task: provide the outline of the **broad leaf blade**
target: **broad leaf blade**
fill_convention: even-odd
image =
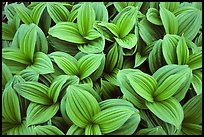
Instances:
[[[55,126],[51,125],[47,125],[41,126],[39,125],[34,128],[34,129],[37,135],[64,135],[64,133],[59,129]]]

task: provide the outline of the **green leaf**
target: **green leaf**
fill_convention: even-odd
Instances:
[[[177,64],[177,60],[176,49],[178,42],[180,38],[178,35],[176,35],[166,34],[163,39],[162,44],[162,52],[165,60],[167,64]]]
[[[33,69],[31,68],[27,68],[23,70],[18,74],[24,79],[26,80],[24,81],[38,81],[39,77],[39,73],[38,73]]]
[[[105,80],[109,81],[110,83],[115,85],[118,86],[119,86],[119,84],[117,80],[117,74],[119,70],[120,69],[116,68],[109,74],[105,74],[104,76]]]
[[[48,90],[49,88],[43,84],[38,82],[32,81],[28,81],[26,82],[18,83],[14,85],[14,88],[17,92],[19,94],[25,98],[33,102],[38,103],[44,105],[50,105],[52,102],[50,98],[48,96]]]
[[[176,126],[177,129],[179,129],[181,125],[184,118],[184,113],[181,105],[180,104],[175,98],[172,97],[168,99],[163,101],[157,102],[146,102],[146,104],[149,110],[157,116],[157,117],[166,122]]]
[[[101,22],[96,25],[98,25],[105,28],[109,30],[112,34],[113,35],[117,37],[119,37],[119,30],[118,26],[112,23],[105,22]]]
[[[42,105],[37,103],[31,102],[28,107],[27,109],[26,116],[26,125],[28,126],[32,125],[41,124],[51,119],[57,112],[59,108],[59,103],[54,104],[49,106]]]
[[[148,58],[145,56],[141,56],[141,55],[138,51],[135,55],[135,61],[134,68],[139,67],[143,62],[144,64],[144,61]]]
[[[94,115],[93,119],[94,123],[100,124],[99,125],[102,133],[105,134],[109,133],[118,129],[130,118],[133,113],[134,115],[134,111],[133,111],[126,107],[110,107],[112,108],[108,108],[100,112],[95,115]]]
[[[134,113],[120,128],[108,134],[111,135],[132,135],[136,130],[139,124],[141,119],[140,120],[140,115],[138,113]]]
[[[135,106],[139,108],[144,109],[146,108],[144,99],[140,96],[135,91],[128,80],[126,75],[130,74],[131,73],[136,71],[137,73],[137,70],[133,69],[122,69],[124,70],[120,70],[117,75],[117,80],[119,84],[119,86],[121,90],[121,91],[123,94],[127,99],[129,101]]]
[[[178,42],[178,46],[177,44],[176,50],[178,62],[179,65],[183,65],[188,63],[189,57],[189,51],[184,37],[182,36]]]
[[[202,135],[202,125],[200,125],[192,123],[184,123],[182,127],[182,132],[186,135]]]
[[[116,8],[118,12],[119,12],[123,11],[121,10],[128,6],[131,6],[138,7],[138,11],[140,9],[143,3],[144,2],[115,2],[113,3],[115,8]]]
[[[51,125],[47,125],[41,126],[39,125],[34,128],[34,129],[37,135],[64,135],[64,133],[59,129],[55,126]]]
[[[105,55],[103,54],[89,54],[87,55],[86,55],[82,57],[78,60],[79,69],[80,77],[81,80],[87,77],[93,73],[100,65],[103,57]]]
[[[78,45],[78,48],[81,52],[94,54],[95,53],[99,53],[103,52],[103,51],[105,47],[105,38],[102,36],[98,38],[87,42],[86,44]]]
[[[2,95],[2,117],[3,117],[9,122],[13,124],[20,124],[21,122],[21,115],[19,99],[15,91],[10,84],[9,86],[5,87],[5,88]]]
[[[42,74],[53,73],[54,71],[54,69],[51,61],[49,57],[47,56],[49,55],[47,55],[42,52],[37,52],[36,54],[35,52],[34,58],[34,62],[31,66],[32,70],[33,68],[37,73]]]
[[[63,70],[67,75],[78,75],[79,71],[77,63],[77,60],[73,57],[70,55],[66,53],[57,51],[58,52],[54,52],[49,55],[50,57],[50,58],[54,59],[55,63],[57,64],[59,68]]]
[[[188,10],[186,10],[176,16],[176,17],[178,21],[178,33],[181,37],[182,33],[186,39],[193,40],[196,36],[199,31],[200,28],[202,23],[202,11],[195,8],[188,8]]]
[[[29,24],[33,22],[32,18],[30,17],[31,11],[32,10],[30,10],[26,7],[25,6],[22,2],[21,4],[17,4],[15,7],[16,13],[19,17],[25,24]]]
[[[109,19],[108,12],[108,11],[105,5],[104,6],[104,2],[93,2],[92,5],[93,8],[96,16],[96,21],[101,21],[108,22],[108,17]]]
[[[135,71],[137,72],[130,73],[127,75],[127,79],[128,79],[131,85],[137,94],[138,94],[145,99],[151,102],[153,102],[154,99],[153,98],[154,91],[157,89],[157,83],[155,79],[149,75],[139,70]]]
[[[184,113],[184,119],[183,123],[187,123],[202,124],[202,94],[201,94],[194,96],[185,103],[183,107]]]
[[[101,133],[99,125],[95,124],[94,125],[90,124],[86,126],[85,129],[85,135],[101,135]]]
[[[180,2],[160,2],[160,6],[161,6],[168,10],[172,12],[176,10],[178,7],[179,9]]]
[[[47,2],[46,4],[48,13],[55,23],[66,21],[68,21],[69,12],[67,8],[63,6],[63,5],[62,3],[54,2]]]
[[[158,87],[154,93],[154,100],[158,101],[162,101],[167,99],[171,97],[180,87],[184,81],[185,81],[187,77],[186,77],[185,73],[181,73],[179,74],[175,74],[170,76]]]
[[[66,134],[67,135],[85,135],[85,129],[83,128],[78,127],[77,125],[73,124],[68,130]]]
[[[53,80],[53,81],[48,91],[48,95],[53,101],[53,103],[56,103],[58,99],[58,98],[63,86],[64,85],[68,83],[71,84],[71,83],[75,83],[73,80],[73,78],[78,80],[79,81],[78,77],[74,76],[61,75],[57,77]]]
[[[3,90],[7,82],[11,80],[13,76],[10,69],[9,68],[2,60],[2,88]]]
[[[135,134],[138,135],[168,135],[166,133],[161,126],[155,126],[157,127],[149,128],[145,128],[140,130]]]
[[[196,53],[190,55],[189,58],[188,64],[191,69],[193,70],[197,69],[202,68],[202,51],[200,51]]]
[[[10,61],[13,61],[27,65],[30,65],[31,63],[30,59],[20,50],[16,48],[8,47],[6,47],[2,49],[2,58]],[[5,63],[7,64],[6,61]]]
[[[11,29],[11,26],[10,25],[3,22],[2,23],[2,40],[13,40],[13,38],[15,34],[15,30]]]
[[[89,30],[93,28],[93,25],[95,21],[95,13],[93,8],[90,2],[85,2],[85,4],[84,2],[78,10],[77,20],[78,30],[79,28],[79,32],[82,36],[86,36],[87,35]]]
[[[159,12],[160,14],[162,23],[165,29],[166,34],[177,34],[178,30],[178,21],[176,17],[172,12],[165,8],[160,5],[160,12]]]
[[[79,32],[77,24],[70,22],[60,22],[58,23],[54,26],[49,29],[48,34],[59,39],[64,40],[68,42],[79,44],[85,44],[86,42],[84,38],[83,38]]]
[[[202,94],[202,72],[198,70],[194,70],[193,72],[193,76],[192,85],[197,95]]]
[[[125,8],[120,12],[119,13],[115,18],[114,17],[113,23],[116,24],[116,25],[119,29],[119,37],[122,38],[126,36],[128,35],[126,34],[130,34],[129,33],[133,28],[137,20],[137,10],[136,8],[132,6],[129,6]]]
[[[155,8],[149,8],[146,14],[147,20],[153,24],[158,25],[162,25],[162,22],[160,18],[159,11]]]
[[[123,48],[130,49],[132,49],[135,45],[136,47],[137,41],[138,40],[136,35],[134,34],[127,34],[126,36],[121,39],[119,38],[115,38],[116,42]]]
[[[67,92],[66,96],[67,96],[66,112],[68,116],[71,120],[73,123],[82,128],[85,128],[87,124],[91,122],[93,116],[99,112],[100,112],[100,108],[97,101],[90,93],[86,91],[78,90],[78,87],[73,86],[75,85],[71,85],[67,88]]]
[[[43,3],[40,3],[35,6],[32,10],[31,13],[31,17],[34,23],[37,25],[39,24],[39,22],[44,10],[45,10],[46,5],[43,1]]]
[[[85,39],[89,40],[93,40],[98,38],[101,37],[101,34],[97,31],[93,29],[90,29],[88,32],[87,36],[84,36]]]
[[[16,3],[13,3],[9,4],[4,7],[5,13],[6,16],[8,20],[12,20],[16,14],[16,12],[15,8],[17,4]]]

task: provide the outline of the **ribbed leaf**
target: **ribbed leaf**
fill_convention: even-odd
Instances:
[[[145,99],[151,102],[153,102],[154,98],[153,100],[153,94],[157,87],[157,83],[155,79],[149,75],[139,70],[136,72],[130,73],[127,75],[127,79],[128,79],[131,85],[137,94],[138,94]]]
[[[84,128],[90,122],[92,117],[99,112],[100,112],[100,108],[97,101],[89,92],[85,91],[78,90],[78,88],[73,85],[70,85],[67,90],[67,98],[66,102],[67,102],[66,108],[66,112],[69,118],[70,118],[73,123],[80,127]]]
[[[79,45],[78,44],[78,48],[81,52],[94,54],[95,53],[99,53],[103,52],[103,51],[105,47],[105,38],[102,36],[98,38],[90,41],[85,44]]]
[[[78,127],[77,125],[73,124],[68,130],[66,134],[67,135],[85,135],[85,129],[83,128]]]
[[[166,34],[163,39],[162,44],[162,52],[165,60],[167,64],[177,64],[177,60],[176,49],[178,42],[180,38],[178,35],[174,35]]]
[[[196,53],[190,55],[189,58],[188,64],[191,69],[193,70],[197,69],[202,68],[202,51],[200,51]]]
[[[78,75],[78,70],[79,72],[77,65],[77,60],[75,58],[68,54],[63,52],[54,52],[49,55],[53,60],[54,58],[55,63],[57,64],[59,68],[63,70],[66,74],[71,75]]]
[[[78,11],[77,20],[77,24],[79,29],[79,33],[83,36],[86,36],[87,35],[89,30],[93,28],[93,25],[95,21],[95,13],[93,8],[90,2],[86,2],[82,4]]]
[[[30,125],[41,124],[48,121],[49,120],[56,114],[59,108],[59,103],[54,104],[50,106],[42,105],[37,103],[31,102],[28,107],[27,109],[26,116],[26,123],[28,127]]]
[[[9,86],[5,87],[5,88],[2,95],[2,115],[5,119],[7,121],[13,124],[20,124],[21,122],[21,115],[19,99],[15,91],[10,84]]]
[[[141,55],[138,51],[135,55],[135,61],[134,68],[138,67],[148,58],[145,56],[141,56]]]
[[[125,8],[120,12],[119,13],[115,18],[114,17],[113,23],[116,24],[116,25],[119,29],[119,37],[122,38],[126,36],[133,28],[135,24],[137,17],[137,10],[136,8],[132,6],[129,6]]]
[[[202,135],[202,125],[195,124],[191,123],[184,123],[182,127],[182,132],[186,135]]]
[[[87,36],[83,37],[88,40],[93,40],[98,38],[101,37],[101,34],[97,31],[93,29],[90,29],[87,34]]]
[[[186,10],[178,15],[176,17],[178,21],[178,33],[181,37],[182,33],[186,39],[193,40],[199,31],[200,28],[202,23],[202,11],[195,8],[188,8],[188,10]]]
[[[34,129],[37,135],[64,135],[64,133],[59,129],[55,126],[51,125],[47,125],[41,126],[39,125],[34,128]]]
[[[92,5],[93,8],[96,16],[96,21],[101,21],[108,22],[108,11],[106,7],[103,2],[93,2]]]
[[[140,9],[143,3],[144,2],[115,2],[113,3],[115,8],[116,8],[118,12],[119,12],[123,11],[121,10],[128,6],[131,6],[138,7],[138,11]]]
[[[2,58],[4,59],[13,61],[27,65],[30,65],[31,63],[30,59],[20,50],[16,48],[6,47],[2,49]]]
[[[79,69],[80,77],[81,80],[87,77],[93,73],[100,65],[103,57],[105,55],[103,54],[89,54],[87,55],[86,55],[82,57],[78,60]]]
[[[91,125],[87,125],[85,128],[85,135],[101,135],[101,133],[99,125],[95,124],[94,125],[90,124]]]
[[[155,100],[158,101],[160,101],[165,100],[169,98],[179,89],[182,84],[186,79],[187,78],[185,74],[186,73],[181,73],[179,74],[175,74],[170,76],[158,87],[154,93],[154,95],[153,95]]]
[[[187,123],[202,124],[202,96],[201,94],[199,95],[193,96],[192,98],[185,103],[183,107],[184,113],[184,121],[182,122]]]
[[[131,116],[133,113],[134,115],[134,111],[133,111],[126,107],[110,107],[112,108],[108,108],[96,114],[93,118],[94,123],[95,123],[99,124],[101,131],[104,134],[106,134],[116,130],[122,126]]]
[[[160,2],[160,6],[161,6],[168,10],[172,12],[178,8],[179,8],[180,2]]]
[[[166,34],[177,34],[178,30],[178,21],[176,17],[172,12],[165,8],[161,6],[160,7],[160,14],[162,23],[165,29]]]
[[[12,79],[13,76],[12,75],[11,71],[7,65],[2,61],[2,88],[3,90],[5,86],[8,81]]]
[[[36,54],[35,52],[34,61],[33,65],[31,65],[31,68],[35,70],[37,73],[42,74],[53,73],[54,71],[53,65],[49,57],[45,53],[41,52],[37,52]]]
[[[119,38],[115,38],[116,41],[122,48],[131,49],[135,46],[136,46],[137,40],[137,36],[134,34],[129,34],[127,35],[121,39]]]
[[[31,11],[32,10],[30,10],[26,7],[25,6],[22,2],[21,4],[16,5],[15,7],[16,13],[19,17],[25,24],[29,24],[33,22],[32,18],[30,17]]]
[[[46,5],[44,2],[42,3],[37,4],[32,10],[31,13],[31,17],[33,21],[37,26],[39,22],[42,14],[43,14],[43,12],[46,6]]]
[[[46,4],[48,13],[55,23],[61,22],[64,21],[68,21],[69,12],[68,9],[63,6],[63,4],[56,2],[47,2]]]
[[[12,3],[10,4],[9,4],[4,7],[5,13],[6,16],[8,20],[12,20],[14,17],[16,13],[16,12],[15,8],[17,4],[16,3]]]
[[[162,22],[160,18],[159,11],[155,8],[149,8],[146,14],[147,18],[148,21],[156,25],[162,25]]]
[[[98,25],[104,27],[110,31],[114,36],[119,37],[119,27],[116,25],[112,23],[102,22],[100,23],[98,23]]]
[[[146,108],[144,101],[144,99],[137,94],[131,85],[126,75],[127,75],[133,72],[137,72],[137,70],[133,69],[122,69],[124,70],[120,70],[117,75],[117,80],[119,84],[119,86],[121,90],[121,91],[127,99],[129,101],[137,107],[142,109]]]
[[[163,128],[160,126],[155,126],[157,127],[149,128],[145,128],[140,130],[135,134],[138,135],[167,135]]]
[[[32,81],[28,81],[26,82],[18,83],[14,85],[14,88],[18,93],[19,94],[25,98],[33,102],[38,103],[44,105],[50,105],[52,102],[50,98],[48,96],[48,90],[49,88],[43,84],[38,82]]]
[[[192,84],[195,91],[197,95],[202,94],[202,72],[198,70],[194,70],[193,73],[193,77]]]
[[[70,22],[60,22],[58,23],[54,26],[50,28],[48,32],[51,36],[61,39],[62,40],[66,40],[64,41],[80,44],[82,44],[86,43],[86,42],[79,32],[77,25],[77,24]]]
[[[157,102],[146,102],[146,104],[150,111],[156,115],[157,117],[166,122],[176,126],[177,129],[179,129],[184,118],[184,113],[182,107],[178,101],[172,97],[168,99],[163,101]]]
[[[3,22],[2,23],[2,40],[13,40],[13,38],[15,34],[15,30],[12,29],[10,25]]]
[[[27,68],[23,70],[18,74],[24,79],[26,80],[24,81],[38,81],[39,77],[39,73],[38,73],[33,69],[31,68]]]
[[[189,51],[184,37],[183,36],[179,39],[178,44],[176,48],[176,50],[178,62],[179,65],[184,65],[188,63],[189,57]]]

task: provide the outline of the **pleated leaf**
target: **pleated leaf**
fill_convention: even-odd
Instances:
[[[181,105],[180,104],[175,98],[172,97],[168,99],[163,101],[157,102],[146,102],[146,104],[149,110],[153,113],[159,118],[165,122],[169,123],[176,126],[177,129],[179,129],[184,118],[184,113]]]
[[[131,73],[136,71],[137,73],[137,70],[133,69],[122,69],[124,70],[120,70],[117,75],[117,80],[119,84],[119,86],[121,90],[121,91],[127,99],[129,101],[135,106],[142,109],[146,108],[144,99],[140,96],[135,91],[131,85],[128,79],[127,80],[127,75]]]
[[[47,2],[46,4],[48,13],[55,23],[66,21],[68,21],[69,12],[67,8],[63,6],[63,4],[56,2]]]
[[[192,123],[184,123],[182,127],[182,132],[186,135],[202,135],[202,125],[200,125]]]
[[[144,62],[147,58],[147,56],[142,56],[138,51],[135,55],[135,61],[134,68],[139,67],[143,62],[144,64]]]
[[[112,108],[108,108],[100,112],[95,115],[94,115],[93,119],[94,123],[95,123],[99,124],[101,131],[104,134],[106,134],[116,130],[122,126],[131,116],[133,113],[134,115],[134,111],[133,111],[126,107],[110,107]]]
[[[85,128],[88,123],[91,122],[92,117],[99,112],[100,112],[100,108],[98,103],[97,101],[89,92],[85,91],[78,90],[78,88],[73,85],[70,85],[67,90],[66,111],[66,112],[68,116],[71,120],[73,123],[82,128]]]
[[[90,29],[88,32],[87,36],[83,37],[88,40],[93,40],[98,38],[101,37],[101,34],[97,31],[93,29]]]
[[[2,97],[2,115],[5,119],[7,121],[13,124],[20,124],[21,122],[21,115],[19,99],[15,91],[12,87],[12,85],[11,87],[10,85],[6,87],[3,92]]]
[[[188,64],[191,69],[193,70],[197,69],[202,68],[202,51],[200,51],[196,53],[190,55],[189,58]]]
[[[114,36],[119,37],[119,27],[116,25],[112,23],[103,22],[99,22],[101,23],[98,23],[98,25],[104,27],[110,31]]]
[[[108,11],[106,7],[103,2],[93,2],[92,5],[93,8],[96,16],[96,21],[101,21],[108,22],[108,16],[109,18],[108,13]]]
[[[68,130],[66,134],[67,135],[85,135],[85,129],[83,128],[78,127],[77,125],[73,124]]]
[[[55,63],[57,64],[59,68],[63,70],[67,75],[78,75],[78,70],[79,72],[77,65],[77,60],[73,57],[70,55],[66,53],[57,51],[58,52],[54,52],[49,55],[53,60],[54,58]]]
[[[183,108],[184,112],[184,121],[182,122],[187,123],[202,124],[202,95],[200,94],[195,96],[194,96],[184,104]]]
[[[193,77],[192,84],[195,91],[197,95],[202,94],[202,72],[198,70],[194,70],[193,73]]]
[[[35,70],[36,72],[40,74],[44,74],[53,73],[54,71],[53,65],[48,55],[42,52],[37,52],[36,54],[35,52],[34,58],[34,62],[32,66],[31,64],[31,68]]]
[[[123,11],[121,10],[128,6],[131,6],[138,7],[138,11],[140,9],[143,3],[144,2],[115,2],[113,3],[115,8],[116,8],[118,12],[119,12]]]
[[[26,7],[25,6],[22,2],[21,4],[16,5],[15,7],[16,13],[19,17],[25,24],[29,24],[33,22],[32,18],[30,17],[31,11],[32,10],[30,10]]]
[[[79,29],[79,33],[83,36],[86,36],[87,35],[89,30],[93,28],[93,25],[95,21],[95,13],[91,3],[89,2],[85,2],[85,4],[84,2],[78,10],[77,20],[77,24]]]
[[[160,6],[161,6],[168,10],[172,12],[178,8],[179,8],[180,2],[160,2]]]
[[[38,103],[44,105],[50,105],[52,102],[50,98],[48,96],[48,90],[49,88],[43,84],[38,82],[32,81],[26,81],[28,82],[24,82],[16,84],[15,84],[14,88],[17,92],[19,94],[23,97],[33,102]]]
[[[137,19],[137,10],[136,8],[132,6],[129,6],[125,8],[120,12],[119,13],[115,18],[114,17],[113,23],[116,24],[116,25],[119,29],[119,37],[122,38],[126,36],[133,28]]]
[[[180,38],[178,35],[172,35],[168,34],[164,36],[162,43],[162,52],[165,60],[167,64],[177,64],[177,60],[176,49],[178,42]]]
[[[38,4],[32,9],[31,14],[32,15],[30,15],[33,21],[36,25],[38,25],[42,14],[43,14],[44,9],[45,11],[46,6],[47,5],[43,2]]]
[[[176,17],[172,12],[165,8],[161,6],[160,7],[160,12],[159,12],[160,14],[162,23],[165,29],[166,34],[177,34],[178,30],[178,21]]]
[[[138,94],[145,99],[151,102],[153,102],[154,98],[153,100],[153,94],[157,87],[157,83],[155,79],[149,75],[143,72],[139,71],[131,73],[130,72],[127,76],[127,80],[128,79],[131,85],[137,94]]]
[[[120,45],[122,48],[131,49],[135,46],[136,46],[137,40],[138,40],[136,35],[134,34],[129,34],[124,37],[120,39],[121,38],[115,38],[115,39],[119,46]]]
[[[146,14],[147,20],[152,23],[156,25],[162,25],[162,23],[159,12],[156,8],[149,8]]]
[[[55,126],[51,125],[47,125],[41,126],[39,125],[34,128],[34,129],[37,135],[64,135],[64,134],[60,129]]]
[[[79,32],[77,24],[70,22],[60,22],[58,23],[54,26],[49,29],[48,34],[59,39],[69,42],[78,44],[82,44],[86,43],[86,42]]]
[[[38,81],[39,77],[39,73],[38,73],[33,69],[31,68],[27,68],[23,70],[18,74],[24,79],[26,80],[24,81]]]
[[[37,103],[31,102],[28,107],[27,109],[26,116],[26,124],[27,126],[32,125],[41,124],[48,121],[49,120],[56,114],[59,109],[59,103],[54,104],[49,106],[45,105],[42,105]]]
[[[12,29],[10,25],[3,22],[2,23],[2,40],[13,40],[13,38],[15,34],[15,30]]]
[[[3,90],[5,86],[8,81],[12,79],[13,75],[12,75],[11,71],[7,65],[2,61],[2,88]]]
[[[101,133],[99,125],[95,124],[91,125],[93,124],[90,124],[86,126],[85,129],[85,135],[100,135],[103,133]]]
[[[165,100],[169,98],[179,89],[182,84],[186,79],[186,77],[185,73],[181,73],[179,74],[175,74],[170,76],[158,87],[154,93],[154,95],[153,95],[155,100],[158,101],[160,101]]]
[[[188,63],[189,57],[189,51],[184,37],[183,36],[179,39],[178,44],[176,48],[176,50],[178,62],[179,65],[184,65]]]
[[[80,77],[81,80],[89,76],[100,66],[102,59],[104,55],[105,54],[90,54],[86,55],[82,57],[78,60],[79,69]]]
[[[145,128],[140,130],[135,134],[138,135],[167,135],[163,128],[160,126],[155,126],[157,127],[149,128]]]

